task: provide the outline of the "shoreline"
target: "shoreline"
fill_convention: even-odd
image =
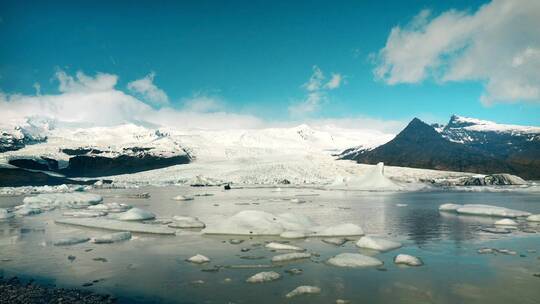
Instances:
[[[7,278],[0,276],[0,303],[22,304],[37,303],[70,303],[93,304],[118,303],[116,297],[109,295],[95,293],[91,291],[73,288],[63,288],[41,284],[32,279],[23,280],[16,276]]]

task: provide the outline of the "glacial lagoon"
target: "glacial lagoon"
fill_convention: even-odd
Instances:
[[[150,211],[164,219],[177,215],[197,217],[206,224],[218,223],[242,210],[259,210],[275,214],[286,212],[305,215],[320,225],[351,223],[359,225],[367,234],[401,242],[403,247],[382,253],[358,248],[353,239],[340,246],[329,244],[316,237],[297,239],[283,239],[278,236],[201,235],[200,229],[179,229],[175,236],[134,233],[131,240],[109,244],[84,243],[68,246],[53,246],[55,240],[75,236],[95,237],[111,232],[99,229],[93,229],[54,223],[66,211],[59,209],[25,217],[15,217],[0,221],[0,274],[6,277],[15,276],[33,278],[45,284],[86,289],[105,294],[112,294],[122,303],[335,303],[339,299],[357,303],[538,303],[540,299],[540,278],[534,275],[540,273],[540,224],[518,219],[518,227],[507,234],[489,233],[481,230],[493,226],[497,218],[460,215],[438,211],[438,207],[445,203],[494,205],[540,214],[540,193],[536,191],[434,191],[412,192],[367,192],[285,187],[279,188],[237,188],[227,191],[220,187],[201,187],[167,186],[130,189],[94,189],[89,191],[103,196],[103,202],[119,202]],[[344,268],[328,265],[325,260],[341,253],[361,253],[384,261],[384,266],[361,268]],[[311,258],[282,263],[271,263],[271,257],[284,252],[270,250],[264,245],[272,241],[300,247],[312,254]],[[419,267],[399,266],[393,263],[394,257],[401,252],[421,258],[425,265]],[[276,271],[281,277],[274,281],[255,284],[246,282],[247,278],[261,271]],[[302,284],[319,287],[321,293],[287,298],[286,294]],[[0,208],[10,208],[21,204],[24,197],[32,195],[0,196]],[[199,253],[209,258],[211,262],[198,265],[185,260]],[[179,201],[171,199],[178,195],[193,196],[193,200]],[[482,248],[494,248],[500,251],[481,254],[477,251]],[[149,192],[150,198],[133,198],[133,194]]]

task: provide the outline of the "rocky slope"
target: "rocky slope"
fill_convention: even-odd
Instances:
[[[540,128],[503,125],[457,116],[453,116],[446,126],[435,128],[416,118],[392,140],[385,144],[373,149],[348,149],[341,154],[339,158],[355,160],[360,163],[374,164],[380,162],[390,165],[398,166],[489,174],[494,173],[508,173],[515,174],[528,179],[535,179],[540,178]]]

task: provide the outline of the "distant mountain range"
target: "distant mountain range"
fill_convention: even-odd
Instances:
[[[499,124],[492,122],[453,115],[447,125],[430,125],[415,117],[395,138],[385,144],[372,149],[354,148],[345,150],[339,157],[343,159],[351,159],[360,163],[375,164],[379,162],[383,162],[388,165],[419,168],[470,172],[487,174],[494,173],[508,173],[515,174],[527,179],[540,179],[540,127],[533,127]]]

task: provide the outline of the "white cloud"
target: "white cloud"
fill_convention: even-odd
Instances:
[[[335,118],[321,119],[290,119],[286,121],[268,121],[255,115],[226,112],[225,104],[221,98],[200,93],[184,100],[183,106],[180,110],[167,106],[156,109],[135,97],[115,88],[117,75],[99,73],[93,77],[78,72],[74,77],[60,71],[56,75],[59,85],[59,94],[37,95],[5,94],[0,91],[0,110],[1,116],[0,127],[10,127],[24,122],[29,117],[52,119],[55,125],[59,127],[66,126],[81,127],[96,126],[110,126],[130,123],[147,126],[161,126],[185,129],[249,129],[269,127],[290,127],[305,123],[317,128],[323,128],[330,125],[348,129],[364,129],[379,130],[383,132],[394,132],[405,125],[406,121],[389,121],[364,117]],[[304,106],[315,106],[320,102],[317,97],[321,89],[308,93],[308,102]],[[325,85],[322,81],[321,87]]]
[[[540,33],[540,0],[496,0],[481,7],[473,13],[451,10],[430,19],[430,11],[422,11],[408,24],[403,27],[397,26],[392,29],[385,46],[376,56],[375,77],[391,85],[401,83],[417,83],[429,78],[440,82],[455,81],[479,81],[485,84],[485,90],[481,98],[482,103],[529,101],[540,102]]]
[[[169,99],[166,93],[154,84],[155,73],[153,71],[143,78],[128,83],[127,88],[132,92],[138,95],[146,101],[154,105],[160,106],[165,105],[169,103]]]
[[[302,87],[306,89],[307,93],[305,99],[300,102],[290,105],[288,110],[291,115],[296,116],[300,116],[315,112],[319,110],[322,104],[328,100],[327,92],[339,88],[343,78],[341,74],[333,73],[330,80],[325,83],[326,78],[321,69],[317,66],[313,66],[313,73],[307,83],[305,83]]]
[[[222,112],[225,108],[223,101],[219,97],[211,96],[201,93],[197,93],[190,98],[183,100],[183,110],[190,112],[206,113],[215,112]]]

